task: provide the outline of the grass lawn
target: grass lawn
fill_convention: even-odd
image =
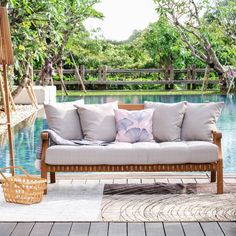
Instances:
[[[98,96],[111,95],[115,96],[124,95],[203,95],[220,94],[220,91],[218,90],[210,90],[206,91],[196,90],[195,91],[189,90],[180,91],[176,90],[166,91],[157,91],[149,90],[151,91],[133,90],[123,90],[119,91],[115,90],[104,90],[98,91],[88,91],[85,93],[82,91],[68,91],[70,97],[71,96]],[[63,94],[61,90],[58,90],[57,92],[57,96],[62,96]]]

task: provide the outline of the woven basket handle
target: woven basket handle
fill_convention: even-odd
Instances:
[[[8,169],[14,169],[12,168],[17,169],[18,169],[22,171],[26,176],[30,177],[30,175],[20,166],[8,166],[10,167],[1,168],[0,171],[1,176],[6,180],[7,180],[7,178],[3,173],[2,171]]]

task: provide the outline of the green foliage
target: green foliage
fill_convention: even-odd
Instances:
[[[217,0],[214,6],[208,4],[208,10],[203,17],[202,21],[205,27],[204,30],[208,32],[208,36],[210,39],[214,48],[216,48],[216,52],[218,56],[221,63],[225,65],[235,65],[236,63],[236,5],[236,1],[232,0]]]
[[[14,51],[16,59],[15,68],[21,76],[24,72],[25,74],[26,65],[34,62],[35,67],[41,67],[45,59],[49,59],[56,63],[65,58],[72,47],[75,44],[79,45],[79,43],[84,36],[82,34],[87,34],[83,25],[84,20],[90,17],[97,17],[101,18],[102,14],[96,11],[93,7],[95,3],[99,2],[99,0],[39,0],[9,0],[9,12]]]
[[[161,16],[158,21],[151,24],[145,29],[141,31],[135,30],[128,40],[120,42],[106,40],[99,38],[92,38],[89,32],[84,28],[83,22],[90,17],[103,18],[102,13],[96,11],[93,6],[100,0],[9,0],[9,13],[15,58],[15,70],[20,78],[26,71],[27,64],[33,64],[35,69],[40,69],[46,59],[51,59],[55,64],[62,60],[64,63],[64,68],[75,68],[68,53],[72,52],[76,60],[77,64],[83,64],[87,68],[97,68],[106,65],[110,68],[149,68],[173,65],[176,68],[184,68],[195,63],[198,67],[204,67],[205,63],[191,55],[191,51],[186,48],[182,40],[179,32],[169,22],[165,16],[165,9],[160,9]],[[226,64],[235,65],[236,57],[236,53],[233,35],[235,35],[235,25],[236,13],[235,0],[217,0],[213,5],[209,5],[209,0],[196,1],[201,3],[201,9],[205,9],[205,14],[201,16],[201,33],[209,38],[218,58],[222,64]],[[200,47],[195,37],[193,43],[196,48]],[[6,1],[0,0],[0,4],[4,5]],[[158,0],[164,3],[168,1],[165,0]],[[94,79],[92,75],[87,79]],[[72,76],[65,79],[72,80]],[[111,80],[115,78],[111,76]],[[149,75],[148,79],[152,79]]]
[[[69,96],[102,96],[107,95],[111,96],[128,95],[160,95],[158,96],[165,95],[211,95],[220,94],[219,90],[203,91],[182,91],[184,90],[178,91],[136,91],[111,91],[89,91],[86,93],[79,91],[71,91],[73,90],[69,91],[68,90]],[[57,91],[57,96],[62,96],[63,94],[63,92],[61,91]]]
[[[180,39],[179,35],[173,26],[171,26],[166,18],[162,16],[158,21],[154,23],[149,25],[148,29],[144,32],[144,46],[147,50],[152,59],[153,65],[156,67],[160,67],[165,65],[167,66],[171,65],[176,64],[178,65],[181,59],[181,52],[182,52],[184,48]]]

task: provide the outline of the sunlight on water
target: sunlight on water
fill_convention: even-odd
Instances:
[[[184,96],[179,95],[161,96],[151,96],[146,95],[142,96],[107,96],[89,97],[85,97],[85,103],[89,104],[94,103],[103,103],[118,100],[124,103],[142,103],[145,101],[152,101],[170,103],[183,101],[194,102],[215,102],[224,101],[225,105],[217,125],[219,130],[223,133],[222,145],[223,149],[224,167],[224,172],[236,172],[236,100],[236,96],[207,95],[200,96],[198,95],[193,96],[188,95]],[[14,139],[15,161],[15,165],[20,165],[31,174],[40,174],[34,167],[34,163],[41,130],[46,129],[47,127],[47,123],[44,117],[44,111],[39,111],[38,113],[23,122],[14,128]],[[0,167],[10,166],[8,145],[6,145],[6,135],[0,136],[1,153],[0,160]],[[79,99],[78,97],[63,98],[59,97],[57,101],[71,101]]]

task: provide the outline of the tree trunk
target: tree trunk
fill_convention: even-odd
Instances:
[[[54,71],[52,63],[49,59],[46,59],[45,62],[44,66],[42,68],[40,73],[39,78],[36,82],[36,84],[38,84],[44,86],[49,85],[49,84],[53,85],[53,79]]]
[[[208,85],[209,71],[210,67],[209,69],[209,65],[207,65],[205,69],[204,78],[203,77],[202,91],[208,90],[207,89]]]
[[[25,75],[22,80],[20,84],[11,94],[14,99],[17,95],[18,95],[20,94],[24,87],[25,87],[31,83],[31,79],[26,75]]]

